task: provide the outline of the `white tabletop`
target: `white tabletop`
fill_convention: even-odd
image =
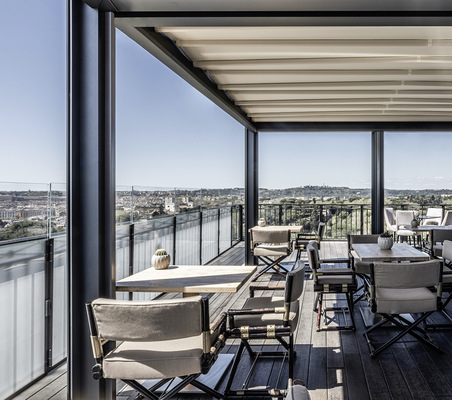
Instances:
[[[352,245],[358,256],[363,262],[380,262],[403,261],[425,261],[429,260],[429,255],[420,251],[405,243],[394,243],[393,247],[389,250],[381,250],[378,244],[374,243],[364,244],[357,244]]]
[[[197,265],[171,265],[167,269],[161,270],[156,270],[152,267],[117,281],[116,286],[116,290],[122,292],[172,292],[196,294],[201,293],[234,293],[238,291],[256,271],[256,266],[218,265],[207,265],[203,266]]]

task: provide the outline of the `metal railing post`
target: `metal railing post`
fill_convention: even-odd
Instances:
[[[133,275],[134,271],[134,225],[133,223],[129,225],[129,271],[129,276]],[[129,291],[129,300],[133,300],[133,293]]]
[[[279,214],[278,219],[279,221],[279,225],[282,225],[282,204],[279,204]]]
[[[201,211],[199,213],[200,234],[199,247],[199,261],[200,265],[204,265],[202,263],[202,246],[203,240],[202,242],[203,228],[203,213],[202,208]]]
[[[174,215],[173,218],[173,256],[174,264],[177,264],[176,259],[176,232],[177,224],[176,215]]]
[[[217,257],[220,253],[220,229],[221,213],[221,209],[219,206],[218,211],[218,215],[217,219],[218,223],[217,230],[217,239],[218,237],[217,246]]]
[[[360,207],[360,234],[362,235],[364,234],[363,230],[364,226],[364,213],[363,204],[361,204]]]
[[[45,324],[44,331],[45,341],[44,352],[45,350],[44,360],[45,374],[49,371],[52,365],[53,330],[53,277],[54,255],[54,238],[48,238],[45,243]]]

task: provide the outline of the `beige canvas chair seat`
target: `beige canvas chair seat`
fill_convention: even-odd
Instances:
[[[285,277],[288,272],[287,268],[280,263],[291,254],[292,249],[289,229],[282,227],[273,227],[270,229],[267,227],[257,227],[250,229],[250,243],[252,254],[266,265],[257,273],[253,279],[255,281],[266,272],[270,272],[279,274]]]
[[[238,315],[234,317],[234,322],[236,326],[249,326],[280,325],[284,325],[284,314],[267,313],[269,314],[258,314]],[[269,308],[284,307],[284,297],[253,297],[247,299],[242,309],[242,310],[251,309],[262,309]],[[290,304],[290,310],[287,322],[293,332],[298,322],[299,301],[297,300]]]
[[[411,313],[413,309],[420,313],[429,311],[436,308],[437,296],[425,287],[423,288],[412,288],[400,290],[401,289],[381,288],[376,288],[376,296],[377,308],[380,313],[393,314],[402,314]]]
[[[287,244],[282,245],[280,244],[273,245],[271,244],[261,244],[263,245],[259,245],[254,248],[254,254],[256,257],[261,256],[274,256],[278,257],[283,256],[288,256],[290,253],[290,248],[288,248]]]
[[[198,295],[189,298],[143,301],[129,301],[99,298],[86,305],[88,319],[94,356],[96,363],[92,370],[94,379],[120,379],[137,391],[146,398],[156,400],[165,400],[174,396],[187,385],[191,384],[214,398],[223,398],[223,395],[197,380],[199,374],[207,374],[224,346],[226,329],[226,315],[222,314],[218,321],[210,329],[208,300]],[[160,387],[178,376],[182,380],[159,395],[157,392]],[[147,380],[158,378],[159,382],[149,389],[143,386],[138,380]],[[117,347],[104,355],[104,345],[110,341],[116,342]]]
[[[241,340],[235,355],[230,375],[225,390],[225,398],[232,398],[238,397],[243,398],[250,396],[254,398],[274,398],[276,393],[284,393],[285,388],[264,386],[260,388],[253,387],[249,389],[246,377],[254,374],[253,368],[259,368],[259,364],[254,361],[249,372],[236,374],[245,348],[250,358],[256,361],[258,358],[269,357],[282,359],[281,370],[287,360],[288,366],[288,387],[292,386],[294,371],[294,335],[298,322],[300,305],[299,300],[304,288],[305,267],[303,262],[298,259],[293,270],[287,273],[285,286],[272,286],[268,287],[257,285],[250,285],[250,296],[241,309],[229,309],[228,314],[229,327],[228,332],[228,338]],[[284,291],[284,297],[271,296],[254,297],[254,292],[264,290],[277,290]],[[281,349],[267,349],[273,344],[281,345]],[[253,348],[253,340],[258,340],[259,349]],[[232,388],[233,381],[241,389],[239,390]],[[266,345],[262,346],[262,339],[266,340]],[[233,379],[240,380],[239,384]],[[265,372],[259,374],[264,376]]]
[[[345,284],[352,285],[354,282],[354,278],[349,269],[348,269],[347,273],[351,273],[348,275],[337,275],[333,276],[327,275],[318,277],[318,283],[322,285],[327,285],[325,284],[333,285],[331,284],[340,285]],[[344,271],[347,269],[340,268],[336,269],[342,271],[346,272]],[[337,271],[335,268],[335,273],[340,271]]]
[[[361,261],[358,257],[358,259],[355,258],[354,262],[355,272],[359,274],[363,274],[367,275],[370,274],[370,263]]]
[[[441,351],[439,347],[428,335],[425,329],[421,327],[432,313],[436,311],[441,303],[442,285],[441,265],[437,259],[423,262],[403,263],[379,263],[371,264],[370,285],[370,295],[369,302],[372,312],[380,314],[383,318],[363,333],[369,345],[371,357],[374,357],[391,346],[406,335],[409,334],[423,343],[436,350]],[[402,330],[396,335],[391,337],[383,344],[376,348],[369,334],[387,322],[391,322]],[[412,314],[412,320],[405,318],[404,314]],[[434,293],[430,288],[438,288]]]
[[[312,241],[308,244],[307,249],[309,264],[313,272],[314,290],[317,294],[314,304],[314,312],[317,312],[317,331],[324,330],[355,330],[355,324],[353,312],[353,294],[357,288],[355,272],[349,267],[343,269],[342,264],[350,265],[350,258],[340,259],[320,259],[319,251],[317,242]],[[328,312],[336,313],[339,310],[343,316],[348,311],[350,323],[337,324],[333,325],[327,323],[333,319],[327,317]],[[347,307],[337,306],[337,294],[344,294],[347,303]],[[336,305],[327,307],[327,295],[334,295],[334,301]],[[336,264],[342,265],[340,267],[330,267]],[[322,327],[321,325],[322,315],[324,322]]]
[[[119,379],[131,379],[135,380],[148,379],[159,379],[189,375],[195,373],[201,373],[201,365],[203,353],[202,340],[201,336],[168,341],[148,342],[124,342],[111,352],[104,357],[103,364],[104,378]]]

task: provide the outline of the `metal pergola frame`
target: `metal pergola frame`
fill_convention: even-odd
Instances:
[[[245,230],[256,224],[258,212],[258,144],[259,132],[372,131],[372,232],[380,232],[383,228],[384,172],[384,131],[452,131],[452,122],[373,122],[343,123],[323,122],[253,123],[241,109],[235,105],[225,92],[221,91],[201,69],[195,68],[173,42],[148,26],[264,26],[452,26],[452,4],[441,0],[433,0],[420,4],[401,0],[391,5],[391,1],[369,2],[350,0],[321,2],[323,8],[314,9],[312,1],[306,9],[262,10],[226,10],[197,11],[193,9],[181,10],[134,11],[118,9],[115,0],[68,0],[68,171],[67,180],[68,202],[68,270],[69,308],[68,397],[72,399],[111,399],[115,390],[103,381],[93,381],[91,371],[93,362],[88,326],[84,312],[84,304],[98,297],[114,297],[115,267],[115,63],[115,24],[128,35],[239,122],[245,127]],[[121,7],[133,4],[133,0],[121,0]],[[253,259],[248,249],[246,261],[252,263]],[[154,2],[135,1],[138,6]],[[154,25],[143,26],[143,20]]]

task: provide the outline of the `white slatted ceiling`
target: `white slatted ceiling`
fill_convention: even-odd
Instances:
[[[159,27],[158,31],[168,36],[192,61],[196,67],[202,68],[221,89],[256,122],[339,121],[452,121],[452,27],[277,27]]]

